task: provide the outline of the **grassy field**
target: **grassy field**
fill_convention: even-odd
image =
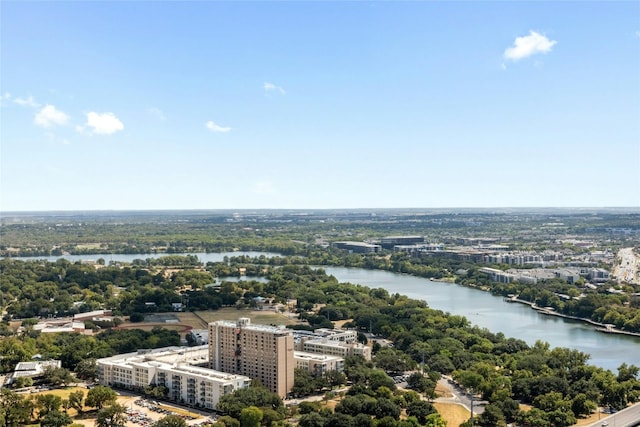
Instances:
[[[229,320],[234,321],[241,317],[246,317],[250,318],[252,323],[256,324],[279,325],[287,325],[299,323],[295,319],[291,319],[285,315],[271,311],[240,309],[228,307],[213,311],[200,311],[195,313],[189,312],[179,312],[169,313],[175,318],[179,318],[179,323],[145,322],[138,322],[134,323],[126,322],[120,325],[117,329],[138,329],[147,331],[151,331],[154,327],[159,327],[177,331],[183,340],[188,332],[192,329],[206,329],[209,322],[220,320]]]
[[[291,319],[282,314],[271,311],[267,311],[244,309],[239,309],[226,307],[215,311],[200,311],[196,313],[203,318],[207,322],[211,322],[219,320],[229,320],[234,321],[241,317],[246,317],[250,318],[252,323],[259,324],[289,325],[298,323],[295,319]]]
[[[88,391],[85,387],[67,387],[62,389],[57,389],[35,393],[33,393],[29,396],[46,395],[55,395],[60,397],[63,399],[68,399],[69,394],[78,390],[83,392],[85,399]],[[68,414],[72,417],[74,417],[78,415],[75,409],[71,408],[68,410]],[[88,411],[96,408],[92,408],[84,406],[83,409],[84,411]]]
[[[466,421],[470,418],[470,412],[465,408],[461,405],[453,403],[445,403],[435,402],[433,404],[436,409],[441,416],[447,421],[447,426],[457,427],[462,423]]]
[[[202,320],[195,314],[191,312],[178,312],[174,314],[180,319],[180,323],[188,325],[195,329],[207,329],[207,322]]]

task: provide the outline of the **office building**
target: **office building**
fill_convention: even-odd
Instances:
[[[382,246],[363,242],[347,241],[342,241],[340,242],[333,242],[332,245],[336,248],[349,251],[351,253],[375,253],[380,252]]]

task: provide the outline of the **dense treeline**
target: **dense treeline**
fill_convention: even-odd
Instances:
[[[437,279],[447,278],[463,285],[481,287],[499,295],[514,295],[543,307],[552,307],[560,313],[615,325],[618,329],[640,333],[640,297],[633,295],[640,292],[640,286],[626,284],[623,293],[610,294],[607,286],[592,289],[585,287],[583,280],[574,285],[558,279],[544,281],[531,285],[516,282],[507,284],[493,282],[479,270],[480,266],[467,262],[438,257],[412,257],[406,254],[351,254],[331,248],[324,249],[307,247],[302,256],[284,257],[254,257],[242,256],[226,258],[224,262],[203,264],[193,255],[170,255],[155,259],[137,260],[121,269],[118,265],[94,267],[61,259],[50,265],[44,262],[27,262],[0,260],[0,272],[7,272],[0,277],[1,305],[13,301],[7,309],[8,314],[21,318],[52,315],[66,315],[107,306],[125,315],[157,311],[169,311],[172,303],[188,301],[190,309],[199,310],[235,304],[239,301],[252,305],[252,297],[261,296],[262,288],[254,283],[257,291],[249,289],[237,290],[238,285],[225,284],[221,287],[211,288],[218,277],[239,276],[241,271],[249,277],[269,277],[277,272],[277,267],[289,265],[327,265],[378,269]],[[179,268],[170,274],[163,274],[163,268]],[[84,305],[73,305],[81,300]]]
[[[161,328],[154,328],[150,332],[137,329],[108,330],[94,336],[88,336],[76,333],[42,334],[36,331],[26,331],[20,336],[7,336],[0,340],[0,373],[12,372],[18,362],[31,360],[36,355],[44,359],[60,359],[63,367],[74,371],[83,360],[102,358],[129,352],[134,352],[139,349],[148,349],[180,345],[180,338],[177,332]]]
[[[183,270],[194,275],[195,286],[187,280],[179,286],[188,286],[199,296],[209,293],[215,301],[234,303],[248,299],[247,295],[259,295],[282,300],[294,298],[310,325],[331,326],[331,320],[348,319],[347,327],[372,332],[394,342],[394,350],[382,349],[376,353],[373,366],[362,365],[346,372],[352,382],[362,388],[352,387],[364,407],[372,400],[395,400],[379,387],[387,385],[384,370],[395,369],[394,365],[410,368],[424,360],[426,370],[436,378],[441,374],[450,374],[460,383],[480,394],[490,403],[486,418],[492,415],[493,426],[515,421],[522,425],[568,426],[578,416],[585,415],[599,404],[619,409],[640,398],[640,384],[637,366],[621,366],[617,374],[587,365],[588,355],[566,349],[552,349],[540,342],[530,348],[525,342],[470,325],[466,318],[431,309],[425,303],[379,289],[371,289],[356,284],[340,283],[321,269],[292,264],[259,269],[269,280],[265,282],[254,281],[235,283],[227,282],[215,287],[202,287],[196,281],[206,282],[211,278],[206,270]],[[166,295],[177,295],[176,283],[180,275],[153,274],[141,267],[107,267],[99,268],[60,261],[55,263],[20,262],[3,260],[2,287],[17,296],[26,288],[27,295],[40,289],[60,289],[51,296],[54,305],[58,295],[66,291],[70,298],[79,292],[81,296],[97,298],[105,292],[106,298],[98,301],[103,305],[113,304],[116,309],[135,309],[138,302],[157,296],[161,307]],[[27,330],[21,337],[9,336],[0,341],[1,368],[8,372],[18,361],[28,360],[37,353],[62,359],[63,366],[73,369],[82,359],[102,357],[139,348],[157,347],[177,344],[177,334],[159,329],[150,332],[134,330],[104,332],[92,337],[75,334],[41,334]],[[331,414],[317,414],[328,419],[341,418],[348,425],[348,409]],[[510,402],[523,401],[534,406],[534,410],[523,412]],[[393,406],[384,401],[389,410],[380,420],[396,414]],[[306,311],[321,305],[321,310],[309,315]],[[19,307],[29,301],[18,298],[15,302]],[[117,296],[107,290],[118,287]],[[372,419],[379,417],[362,410]],[[49,301],[45,296],[35,300]]]

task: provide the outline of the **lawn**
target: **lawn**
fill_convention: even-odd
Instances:
[[[56,389],[34,393],[29,396],[46,395],[55,395],[60,397],[63,399],[68,399],[69,395],[73,392],[78,391],[82,391],[85,399],[88,391],[85,387],[67,387],[65,388]],[[72,408],[68,409],[68,414],[72,417],[77,416],[76,410]],[[96,408],[93,408],[84,406],[83,409],[84,411],[88,411]]]
[[[298,324],[295,320],[281,314],[273,311],[268,311],[244,309],[239,309],[228,307],[213,311],[200,311],[196,313],[206,321],[209,322],[220,320],[227,320],[234,321],[241,317],[246,317],[250,318],[252,323],[259,324],[268,324],[281,325]]]
[[[435,402],[433,404],[436,409],[441,416],[447,421],[447,426],[458,426],[462,423],[466,421],[470,418],[470,412],[460,404]]]

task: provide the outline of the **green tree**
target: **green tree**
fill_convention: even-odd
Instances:
[[[16,389],[17,388],[31,387],[33,384],[33,379],[30,377],[18,377],[14,379],[13,385]]]
[[[445,427],[447,426],[447,422],[438,413],[435,413],[428,415],[424,424],[424,427]]]
[[[573,399],[571,404],[571,408],[576,417],[584,417],[588,416],[597,409],[597,404],[589,399],[584,393],[578,393]]]
[[[56,410],[48,413],[43,417],[40,423],[41,427],[63,427],[72,424],[73,421],[69,415]]]
[[[23,425],[30,424],[31,415],[35,406],[32,400],[24,398],[18,394],[10,390],[4,388],[0,390],[0,407],[4,411],[3,415],[5,424],[8,427],[15,427]]]
[[[215,427],[240,427],[240,422],[236,419],[227,415],[226,415],[219,418],[218,419],[214,424]]]
[[[420,400],[421,401],[417,401],[411,402],[408,406],[406,410],[408,416],[412,416],[416,418],[421,425],[425,424],[429,415],[437,412],[436,411],[432,404],[428,402]]]
[[[413,372],[407,379],[407,387],[410,389],[420,393],[423,393],[430,396],[434,394],[436,383],[429,378],[417,372]]]
[[[82,360],[75,366],[75,372],[78,378],[89,381],[95,381],[98,377],[98,371],[96,361],[96,359],[91,358]]]
[[[404,372],[415,368],[416,364],[407,354],[389,347],[385,347],[376,353],[374,359],[375,366],[387,372]]]
[[[77,381],[68,369],[63,368],[51,367],[47,367],[44,372],[44,377],[45,381],[54,386],[66,385],[70,383]]]
[[[314,412],[319,412],[321,406],[320,402],[313,402],[303,401],[298,405],[298,409],[300,414],[306,414]]]
[[[259,427],[261,422],[263,418],[263,413],[259,407],[251,406],[243,409],[242,410],[239,417],[240,423],[240,427]]]
[[[251,387],[240,389],[231,394],[222,397],[217,406],[217,410],[225,415],[229,415],[234,418],[239,419],[242,409],[250,406],[254,406],[260,408],[269,408],[284,413],[285,409],[282,401],[279,396],[271,392],[262,386],[252,386]]]
[[[346,382],[346,377],[343,373],[336,370],[330,370],[326,372],[324,376],[328,384],[331,388],[342,385]]]
[[[490,404],[485,407],[484,412],[477,417],[477,425],[481,427],[506,427],[506,420],[504,415],[499,407],[495,405]]]
[[[400,407],[387,398],[380,398],[376,401],[374,414],[378,420],[385,417],[390,417],[395,420],[399,419],[400,414],[401,410]]]
[[[153,427],[187,427],[186,421],[181,417],[177,415],[167,415],[159,420],[153,424]]]
[[[294,395],[299,396],[306,396],[312,394],[316,389],[313,375],[305,369],[299,368],[295,368],[294,373],[294,384],[291,391]]]
[[[85,402],[85,406],[95,407],[101,409],[106,405],[115,402],[117,398],[117,393],[108,387],[99,385],[90,389],[87,394]]]
[[[36,396],[36,403],[38,410],[39,416],[41,419],[50,412],[54,411],[58,411],[62,403],[62,397],[52,394],[40,394]]]
[[[125,427],[126,424],[125,407],[117,403],[113,403],[112,405],[103,408],[99,410],[97,415],[96,422],[96,427]]]
[[[309,413],[303,414],[300,418],[298,426],[302,427],[323,427],[325,419],[321,415],[316,412],[311,412]]]
[[[83,409],[84,392],[80,390],[76,390],[76,391],[71,392],[68,397],[70,407],[74,408],[77,412],[78,413],[82,413]]]

